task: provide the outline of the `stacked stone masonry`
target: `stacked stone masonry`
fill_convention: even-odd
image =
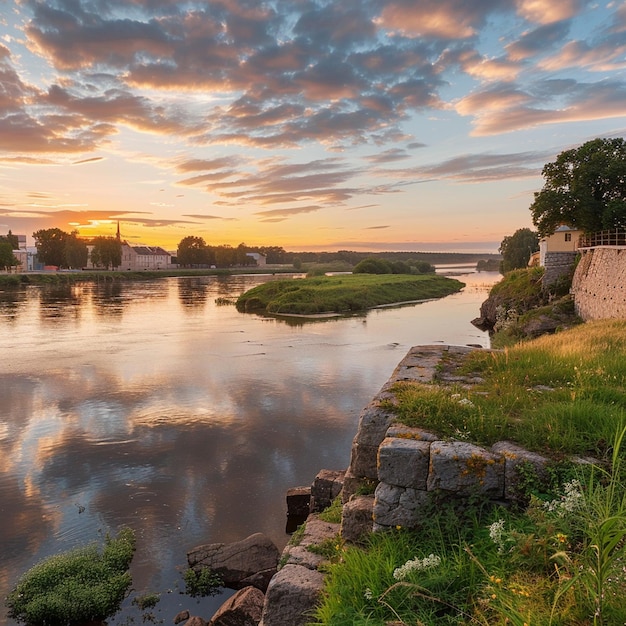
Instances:
[[[571,252],[547,252],[544,259],[545,272],[542,280],[544,287],[548,287],[553,284],[562,277],[570,274],[578,252],[573,251]]]
[[[354,523],[350,518],[355,508],[362,517],[362,506],[354,507],[348,506],[354,501],[364,502],[363,498],[356,495],[364,487],[375,485],[374,497],[369,500],[371,508],[370,529],[379,530],[388,527],[418,527],[432,498],[445,496],[465,498],[478,494],[498,502],[515,500],[518,491],[516,466],[522,463],[531,463],[540,475],[549,460],[506,441],[500,442],[488,449],[464,441],[443,440],[435,434],[418,428],[411,428],[394,423],[394,413],[379,406],[382,399],[393,400],[392,386],[398,381],[412,381],[428,384],[456,383],[470,387],[477,381],[476,377],[468,376],[463,377],[442,373],[441,362],[461,358],[474,348],[438,345],[413,347],[401,362],[379,394],[362,413],[357,434],[353,442],[351,462],[344,481],[342,533],[345,539],[353,539],[354,531],[347,537],[344,528],[354,529]],[[361,526],[362,532],[369,530]]]
[[[626,318],[626,247],[601,247],[584,250],[575,272],[572,287],[576,310],[577,314],[585,321],[613,318]]]

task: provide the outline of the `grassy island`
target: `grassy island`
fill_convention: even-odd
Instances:
[[[355,274],[348,275],[312,277],[301,279],[275,280],[257,286],[244,293],[237,301],[236,306],[239,311],[267,314],[300,315],[317,315],[330,313],[343,314],[362,312],[377,306],[440,298],[460,290],[465,284],[457,280],[433,274],[423,275],[391,275]]]

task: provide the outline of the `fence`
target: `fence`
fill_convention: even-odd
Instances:
[[[578,248],[588,248],[602,246],[626,246],[626,229],[612,229],[581,236],[578,243]]]

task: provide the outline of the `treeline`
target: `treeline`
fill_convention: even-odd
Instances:
[[[80,269],[86,267],[90,260],[94,267],[101,267],[107,269],[117,267],[121,264],[121,258],[122,254],[121,243],[117,238],[100,236],[87,240],[79,237],[77,230],[69,233],[57,228],[37,230],[33,233],[39,262],[45,265],[67,268]]]
[[[341,262],[354,267],[366,259],[375,258],[383,259],[391,263],[396,262],[410,263],[423,262],[431,265],[476,263],[480,261],[499,260],[499,255],[493,254],[417,252],[362,252],[343,250],[332,252],[287,251],[280,246],[249,246],[243,243],[235,247],[226,245],[216,246],[208,245],[202,237],[190,236],[180,241],[178,246],[176,260],[180,266],[212,266],[221,267],[255,265],[255,260],[248,254],[253,253],[263,254],[268,264],[292,265],[298,267],[314,264],[328,264]]]

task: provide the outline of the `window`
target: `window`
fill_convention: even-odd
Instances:
[[[566,242],[570,242],[572,237],[572,234],[570,233],[565,233],[565,240]]]

